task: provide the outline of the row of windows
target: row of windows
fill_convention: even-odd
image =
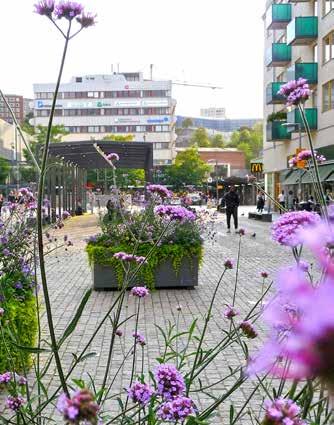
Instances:
[[[110,116],[125,116],[148,115],[169,115],[169,108],[155,108],[102,108],[80,109],[55,109],[55,116],[101,116],[105,115]],[[50,109],[46,109],[44,110],[36,110],[36,117],[48,117],[50,114]]]
[[[323,15],[329,14],[328,13],[332,10],[334,10],[334,0],[323,0],[323,9],[322,11]]]
[[[323,112],[334,109],[334,80],[332,80],[323,85]]]
[[[56,99],[83,99],[90,98],[94,99],[105,98],[136,98],[159,97],[168,97],[170,93],[166,90],[125,90],[121,91],[96,91],[80,92],[76,91],[68,92],[59,92]],[[54,94],[53,92],[38,92],[34,94],[36,99],[52,99]]]
[[[323,61],[324,63],[330,61],[328,60],[334,59],[334,31],[333,31],[327,35],[323,40]]]
[[[121,126],[66,126],[65,129],[71,133],[137,133],[141,132],[145,133],[158,132],[169,132],[169,126],[167,125],[136,125],[125,125]]]

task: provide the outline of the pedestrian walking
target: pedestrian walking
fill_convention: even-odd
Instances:
[[[257,197],[257,212],[261,214],[262,214],[265,204],[265,199],[263,193],[259,191]]]
[[[278,196],[278,201],[282,208],[282,210],[280,207],[279,212],[280,214],[284,213],[285,205],[285,197],[284,190],[282,190],[280,194]]]
[[[226,208],[227,228],[227,233],[231,233],[231,217],[233,217],[235,231],[238,232],[238,208],[240,203],[240,199],[238,194],[234,185],[233,184],[230,188],[228,193],[224,196],[224,200]]]

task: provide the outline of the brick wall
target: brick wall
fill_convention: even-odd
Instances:
[[[219,152],[215,151],[208,151],[204,152],[199,152],[200,157],[203,161],[207,162],[208,160],[217,160],[219,165],[221,163],[230,164],[231,171],[234,170],[241,170],[246,168],[245,154],[240,151],[223,151]],[[209,162],[214,164],[214,161]]]

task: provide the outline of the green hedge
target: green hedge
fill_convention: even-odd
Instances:
[[[2,305],[5,311],[0,323],[1,328],[0,357],[0,373],[7,371],[15,371],[20,372],[31,367],[32,361],[31,354],[18,348],[12,342],[13,336],[17,345],[33,347],[36,341],[38,326],[35,296],[31,295],[23,301],[15,299],[11,299]]]

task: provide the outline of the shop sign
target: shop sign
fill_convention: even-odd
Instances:
[[[147,123],[152,124],[157,124],[161,123],[161,124],[170,122],[168,117],[164,117],[162,118],[149,118],[147,119]]]
[[[252,163],[251,166],[251,172],[254,173],[263,173],[263,163]]]

